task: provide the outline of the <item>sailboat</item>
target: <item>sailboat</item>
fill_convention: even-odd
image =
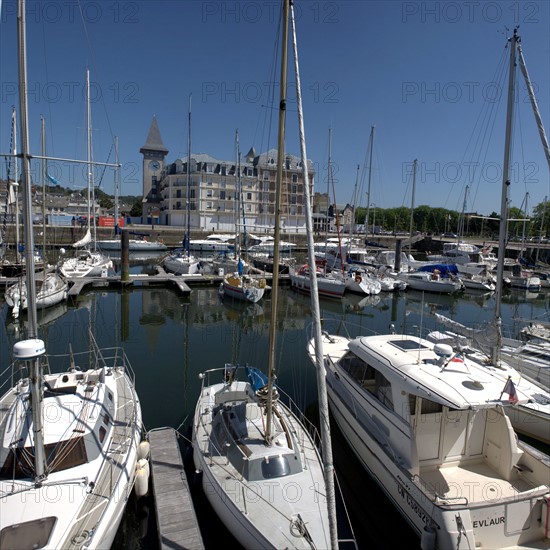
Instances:
[[[23,174],[25,200],[24,225],[26,248],[28,298],[29,302],[28,330],[27,339],[14,344],[11,386],[0,398],[0,548],[90,548],[103,549],[111,546],[136,477],[139,455],[143,456],[147,446],[140,447],[142,423],[140,403],[135,391],[132,371],[122,350],[118,349],[100,350],[90,333],[90,348],[81,354],[71,353],[66,357],[47,356],[44,342],[38,338],[35,287],[32,250],[34,242],[32,223],[30,160],[28,136],[25,19],[25,1],[21,0],[18,5],[19,73]]]
[[[93,178],[92,131],[91,120],[90,83],[90,73],[88,68],[86,74],[87,127],[87,161],[88,165],[87,182],[87,201],[88,205],[87,220],[87,230],[85,235],[79,240],[71,245],[74,249],[84,249],[74,257],[60,260],[58,267],[58,271],[63,277],[70,278],[74,278],[100,276],[113,266],[112,260],[95,250],[96,243],[95,236],[95,200],[92,192],[94,183]],[[94,250],[90,250],[89,245],[92,243]],[[94,231],[94,235],[92,237],[92,227]]]
[[[257,369],[247,366],[227,364],[221,369],[210,369],[201,375],[203,382],[193,421],[193,456],[196,469],[201,473],[206,496],[217,514],[243,547],[252,549],[263,548],[332,548],[329,527],[328,509],[320,495],[326,495],[325,478],[320,456],[311,437],[299,416],[279,399],[281,391],[274,383],[278,288],[279,269],[273,269],[272,320],[270,325],[269,368],[267,376]],[[276,200],[280,205],[284,156],[284,128],[286,101],[286,78],[289,0],[285,0],[282,24],[282,48]],[[278,242],[280,237],[279,218],[276,214],[274,260],[277,268],[279,251]],[[288,498],[287,491],[292,487],[299,494],[299,498]]]
[[[236,201],[237,205],[236,222],[237,231],[234,250],[234,257],[230,262],[224,264],[232,269],[226,274],[223,267],[220,273],[225,273],[219,288],[219,293],[221,297],[227,297],[238,300],[255,303],[261,300],[270,287],[268,287],[265,278],[258,279],[251,277],[248,273],[249,267],[241,255],[240,242],[240,219],[242,195],[242,185],[240,155],[238,137],[238,130],[236,133],[236,154],[235,175],[237,182],[237,186]],[[216,265],[223,265],[219,263]]]
[[[188,139],[187,166],[186,171],[187,175],[186,180],[186,219],[187,227],[183,242],[183,248],[176,250],[164,258],[163,265],[166,270],[179,275],[181,274],[190,275],[199,273],[200,268],[200,264],[199,260],[190,254],[189,244],[190,236],[190,183],[191,161],[191,93],[189,97],[188,122]]]
[[[442,549],[501,548],[548,548],[550,525],[550,460],[548,456],[517,438],[508,415],[531,400],[516,384],[514,375],[503,379],[495,365],[487,365],[445,343],[432,341],[414,336],[390,334],[351,338],[325,332],[323,338],[327,381],[331,410],[348,443],[364,466],[421,538],[421,547]],[[519,39],[515,30],[511,42],[510,90],[513,90],[513,73],[516,45]],[[514,99],[508,104],[510,117]],[[505,156],[505,167],[509,162],[508,152]]]
[[[43,246],[43,262],[44,270],[35,277],[38,284],[36,291],[36,306],[40,309],[54,306],[66,300],[68,295],[68,284],[59,274],[47,271],[45,259],[45,240]],[[15,283],[6,289],[5,296],[6,302],[11,309],[12,316],[17,319],[20,313],[28,308],[27,286],[24,276],[20,276]],[[45,156],[45,143],[44,118],[42,118],[42,155]],[[42,184],[45,185],[45,171],[43,168],[42,173],[43,180]],[[43,230],[44,240],[46,235],[44,226]],[[19,242],[17,246],[19,249]]]
[[[307,263],[299,267],[290,265],[289,276],[292,288],[306,294],[311,293],[311,281],[314,276],[317,280],[317,291],[321,297],[338,299],[342,298],[347,287],[347,275],[343,270],[344,260],[347,256],[348,245],[342,245],[338,219],[337,212],[336,217],[338,229],[338,237],[334,239],[325,239],[324,243],[314,244],[315,256],[314,263]],[[327,194],[330,198],[330,184],[332,180],[331,141],[331,129],[329,129],[329,144],[327,188]],[[357,289],[361,290],[360,285],[356,285]],[[355,286],[355,278],[351,281]]]

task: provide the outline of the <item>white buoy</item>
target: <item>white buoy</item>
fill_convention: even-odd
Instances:
[[[148,441],[143,441],[139,444],[138,451],[138,459],[148,459],[150,451],[150,445]]]

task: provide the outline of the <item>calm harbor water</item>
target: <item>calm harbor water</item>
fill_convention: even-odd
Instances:
[[[39,331],[50,353],[67,353],[70,343],[75,352],[87,347],[87,329],[91,326],[100,347],[123,346],[134,369],[146,429],[170,425],[184,433],[191,422],[200,386],[199,373],[210,368],[221,367],[227,362],[253,365],[266,370],[271,303],[269,297],[258,304],[252,305],[231,301],[221,302],[216,287],[196,287],[189,298],[180,297],[168,288],[143,287],[121,292],[96,289],[81,295],[76,305],[62,305],[39,313]],[[422,333],[439,328],[432,313],[438,312],[465,324],[475,325],[493,318],[494,296],[466,294],[455,296],[429,295],[411,291],[399,294],[382,294],[372,297],[346,296],[341,302],[321,301],[321,310],[325,325],[330,330],[342,329],[345,323],[351,336],[386,331],[392,323],[397,332]],[[335,462],[357,538],[362,548],[419,547],[419,542],[405,522],[359,465],[336,430],[334,436]],[[278,383],[314,421],[317,400],[315,374],[304,349],[311,330],[309,298],[283,286],[280,296],[277,333]],[[548,296],[544,293],[506,291],[503,301],[503,325],[512,334],[524,325],[520,319],[549,321]],[[154,532],[154,512],[150,513],[148,535],[140,541],[147,528],[146,513],[150,503],[138,505],[134,502],[118,537],[117,548],[157,548]],[[1,307],[0,344],[0,364],[3,370],[10,360],[13,343],[25,335],[25,317],[15,324],[5,304]],[[227,545],[227,535],[197,491],[199,503],[199,520],[207,525],[205,541],[210,548],[222,541]]]

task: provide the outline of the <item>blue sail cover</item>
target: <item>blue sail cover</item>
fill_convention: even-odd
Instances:
[[[436,269],[439,270],[442,277],[447,277],[452,274],[453,276],[458,274],[458,267],[454,264],[431,264],[429,265],[423,266],[417,269],[417,271],[428,272],[432,272]]]
[[[267,385],[268,381],[267,376],[263,372],[258,369],[254,367],[245,367],[246,373],[250,384],[252,388],[255,392]]]

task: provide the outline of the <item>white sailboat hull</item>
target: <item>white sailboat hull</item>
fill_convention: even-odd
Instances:
[[[129,251],[143,252],[150,251],[160,251],[167,250],[167,246],[163,243],[159,241],[149,241],[138,239],[129,239]],[[101,250],[108,251],[121,251],[121,239],[112,239],[110,240],[105,240],[97,241],[97,245]]]
[[[447,279],[432,279],[430,273],[424,272],[413,272],[411,273],[399,273],[398,278],[406,282],[409,289],[429,292],[442,293],[453,293],[462,289],[462,284],[460,281]]]
[[[175,253],[166,257],[163,261],[164,268],[168,271],[180,275],[193,275],[199,273],[199,260],[193,257],[183,253]]]
[[[100,549],[110,548],[117,532],[125,507],[134,485],[142,425],[140,404],[131,380],[117,355],[112,361],[116,368],[107,367],[85,371],[69,371],[45,376],[46,389],[44,402],[46,443],[52,440],[59,445],[59,438],[56,434],[68,429],[69,442],[65,452],[71,457],[75,447],[81,444],[86,449],[73,456],[75,466],[50,472],[42,485],[37,487],[32,479],[18,476],[13,481],[9,475],[0,478],[0,492],[2,496],[2,512],[0,516],[0,541],[5,548],[13,547],[16,540],[24,547],[38,546],[49,549],[75,549],[79,548]],[[15,418],[27,414],[20,405],[28,392],[28,384],[23,382],[6,393],[0,401],[0,437],[2,457],[0,468],[10,460],[6,450],[13,438],[20,438]],[[40,523],[49,518],[56,519],[47,527]],[[76,420],[82,424],[76,431],[70,430]],[[102,350],[104,359],[109,362],[109,350]],[[53,454],[51,450],[46,453],[51,466]],[[84,455],[87,460],[78,459]],[[39,533],[45,529],[45,536]]]
[[[300,443],[300,455],[304,465],[300,472],[282,476],[261,477],[252,481],[242,474],[225,455],[239,450],[227,445],[225,450],[217,448],[216,443],[223,436],[215,426],[215,416],[224,414],[220,409],[219,395],[228,392],[221,410],[227,411],[227,415],[238,415],[239,411],[231,412],[244,399],[248,404],[255,399],[246,397],[251,391],[247,382],[238,381],[224,387],[221,383],[203,387],[196,408],[193,429],[193,456],[195,468],[202,473],[202,485],[206,496],[219,517],[243,547],[251,550],[291,548],[309,550],[313,548],[328,548],[330,544],[328,536],[328,515],[324,499],[320,496],[324,489],[324,480],[322,466],[313,441],[293,414],[282,403],[278,407],[277,418],[282,418],[290,431],[288,438]],[[248,438],[258,438],[259,434],[248,425],[237,440],[239,449],[244,449],[252,464],[258,452]],[[300,535],[296,522],[300,515],[313,541],[308,543],[307,537]],[[265,449],[266,457],[276,458],[268,447],[263,444],[259,447]],[[256,413],[252,413],[254,418],[249,418],[250,409],[246,409],[247,423],[257,421]],[[276,449],[280,444],[274,443]]]
[[[113,263],[111,259],[97,252],[88,252],[77,257],[64,260],[59,267],[59,271],[63,276],[68,278],[91,277],[100,276],[109,269],[113,267]]]
[[[45,274],[45,278],[40,289],[36,295],[36,305],[37,309],[52,307],[66,300],[68,295],[68,284],[55,273]],[[26,282],[22,280],[7,289],[5,295],[6,302],[12,309],[12,314],[17,317],[20,311],[27,310],[28,306],[27,299],[27,291]]]
[[[224,279],[220,286],[220,294],[227,297],[247,302],[256,303],[262,299],[267,288],[265,279],[261,279],[257,281],[241,277],[237,275],[227,275]]]
[[[346,285],[343,279],[338,278],[326,277],[318,275],[317,277],[318,293],[320,297],[333,298],[339,299],[343,296],[346,289]],[[301,292],[310,293],[311,291],[311,284],[309,274],[301,274],[290,268],[290,278],[292,288]]]

